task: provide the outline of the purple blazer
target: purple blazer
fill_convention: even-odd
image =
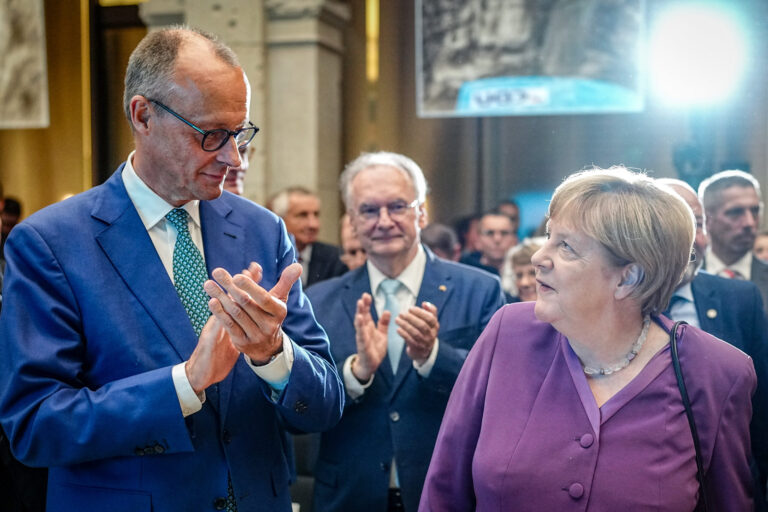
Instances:
[[[517,512],[564,511],[694,511],[698,496],[694,447],[671,362],[670,347],[661,350],[627,386],[598,408],[576,355],[565,338],[549,324],[535,319],[532,302],[506,305],[496,313],[467,358],[449,400],[421,498],[419,511],[513,510]],[[751,359],[736,348],[687,324],[678,331],[679,356],[699,433],[710,500],[713,510],[741,512],[752,510],[752,482],[749,468],[751,400],[757,382]],[[669,332],[672,322],[662,316],[653,319]]]

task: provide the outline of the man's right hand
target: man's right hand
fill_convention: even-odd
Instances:
[[[206,323],[202,331],[195,349],[185,365],[185,369],[188,380],[194,391],[198,395],[211,385],[224,380],[232,369],[240,353],[233,345],[227,332],[219,320],[213,314]]]
[[[376,371],[383,360],[387,355],[387,332],[392,313],[385,311],[381,316],[377,326],[370,313],[372,298],[370,294],[364,293],[357,302],[357,308],[354,320],[356,335],[357,356],[351,366],[352,373],[360,382],[367,382]]]

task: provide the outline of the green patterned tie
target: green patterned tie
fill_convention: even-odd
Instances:
[[[199,336],[210,314],[208,306],[208,297],[202,286],[208,277],[203,257],[191,238],[188,227],[188,213],[182,208],[176,208],[167,213],[166,218],[177,230],[177,237],[173,252],[173,267],[174,285],[193,325],[195,332]]]

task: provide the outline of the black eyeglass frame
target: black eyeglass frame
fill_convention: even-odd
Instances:
[[[147,99],[158,106],[195,130],[204,136],[201,141],[201,148],[207,152],[214,152],[219,150],[228,142],[230,137],[234,137],[236,141],[239,134],[247,130],[253,130],[252,134],[248,140],[241,144],[237,144],[239,149],[246,147],[252,140],[258,132],[259,128],[249,121],[249,126],[232,131],[222,128],[211,130],[203,130],[158,100]],[[217,147],[209,149],[204,145],[210,134],[221,133],[226,131],[227,135]]]

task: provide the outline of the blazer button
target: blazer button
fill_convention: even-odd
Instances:
[[[584,493],[584,488],[582,484],[578,483],[573,483],[568,490],[570,496],[574,499],[578,499],[582,497]]]
[[[390,412],[389,416],[392,422],[398,422],[400,418],[400,416],[398,412],[397,411],[393,411],[391,412]]]
[[[151,455],[155,453],[155,449],[152,447],[150,446],[148,446],[144,448],[144,454],[147,455]]]
[[[300,400],[298,400],[294,405],[294,411],[299,414],[303,414],[307,409],[308,407],[306,403]]]
[[[592,445],[594,441],[594,437],[592,434],[588,433],[580,437],[579,441],[580,445],[584,448],[588,448]]]
[[[159,445],[155,445],[154,449],[154,453],[156,454],[160,454],[164,453],[165,449],[163,446],[158,444]]]
[[[380,465],[381,470],[384,472],[385,472],[389,471],[390,467],[389,463],[385,462],[381,462]]]
[[[227,502],[226,498],[220,497],[219,497],[214,500],[213,505],[216,511],[217,510],[225,510]]]

